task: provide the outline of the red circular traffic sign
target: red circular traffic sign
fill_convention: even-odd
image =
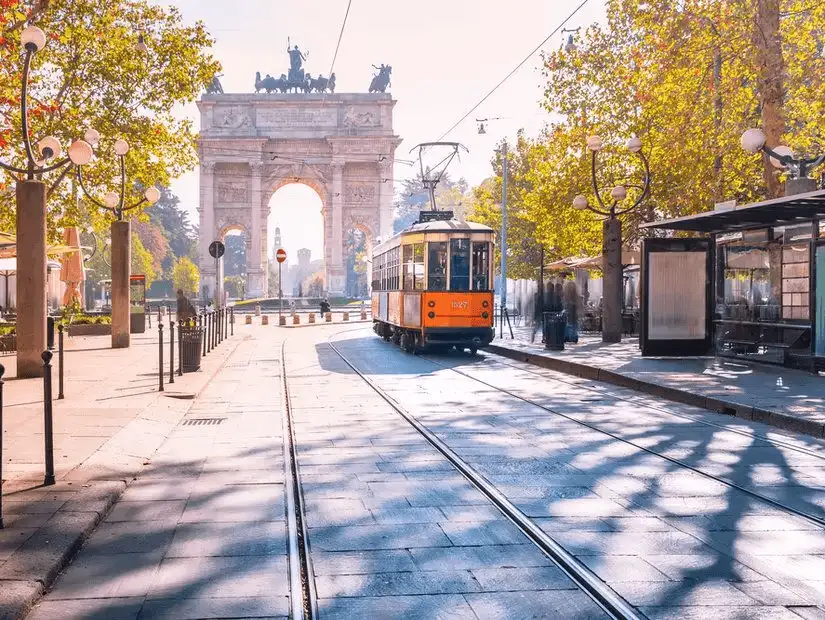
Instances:
[[[286,259],[287,255],[286,251],[280,248],[276,251],[276,259],[279,263],[283,263]]]

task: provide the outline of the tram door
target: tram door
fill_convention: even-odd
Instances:
[[[644,239],[642,255],[642,316],[640,332],[640,343],[643,356],[695,356],[709,353],[712,346],[712,240],[705,238],[681,239],[677,238],[659,239]]]

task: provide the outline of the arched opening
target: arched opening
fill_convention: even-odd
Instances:
[[[346,285],[345,292],[348,297],[356,299],[367,297],[369,293],[368,288],[371,255],[369,239],[367,233],[359,227],[348,229],[344,238],[345,245],[344,249],[346,276]]]
[[[221,237],[225,246],[225,254],[223,258],[223,269],[224,289],[229,300],[245,300],[248,287],[247,253],[250,242],[249,236],[241,226],[232,225],[221,231]]]
[[[302,181],[291,181],[277,187],[269,202],[269,215],[267,221],[267,246],[270,259],[269,296],[277,296],[279,285],[285,297],[322,297],[326,289],[324,229],[322,190]],[[280,265],[281,282],[278,278],[279,266],[275,259],[275,251],[282,247],[287,253],[287,260]]]

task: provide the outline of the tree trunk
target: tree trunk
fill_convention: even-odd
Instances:
[[[766,145],[772,147],[779,145],[786,128],[783,113],[784,89],[784,66],[780,34],[780,0],[755,0],[756,8],[756,21],[754,34],[758,74],[757,81],[763,128],[767,138]],[[782,189],[775,173],[776,169],[771,165],[767,156],[763,154],[763,173],[767,191],[767,198],[780,197]]]

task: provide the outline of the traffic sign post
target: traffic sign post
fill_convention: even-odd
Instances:
[[[276,252],[276,259],[278,263],[278,281],[279,303],[279,326],[282,313],[282,288],[281,271],[281,267],[282,263],[286,260],[287,254],[285,250],[280,247]]]
[[[216,278],[214,294],[215,309],[222,307],[222,283],[221,264],[220,260],[225,253],[225,245],[220,241],[216,240],[211,243],[209,247],[209,253],[215,260],[215,278]]]

